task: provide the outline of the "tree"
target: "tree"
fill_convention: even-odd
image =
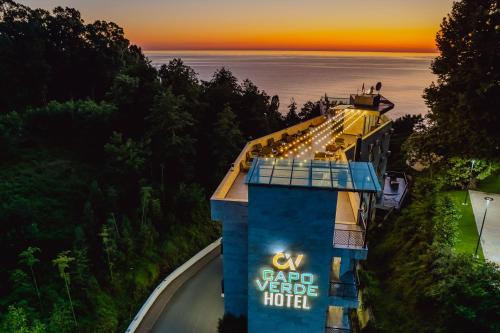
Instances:
[[[438,80],[425,90],[425,100],[430,109],[428,124],[439,139],[434,149],[437,154],[447,156],[460,156],[498,160],[500,153],[500,112],[500,101],[498,97],[500,93],[500,72],[497,67],[500,62],[500,32],[498,28],[500,13],[497,0],[461,0],[454,3],[451,13],[443,20],[440,31],[437,35],[436,40],[440,54],[431,65],[433,73],[438,76]],[[424,137],[423,141],[432,139]]]
[[[17,333],[42,333],[46,332],[46,328],[44,324],[41,323],[37,320],[33,320],[31,323],[25,309],[21,307],[9,306],[8,310],[0,324],[0,331],[4,332]]]
[[[63,279],[68,298],[70,305],[73,318],[75,326],[78,326],[74,309],[73,301],[72,300],[69,286],[70,282],[70,275],[68,271],[69,265],[75,259],[69,256],[70,251],[64,251],[59,253],[57,257],[52,261],[53,265],[57,267],[60,277]]]
[[[390,157],[388,160],[388,170],[397,170],[404,171],[408,166],[406,163],[406,157],[402,150],[402,145],[413,132],[414,126],[423,120],[422,115],[411,115],[407,114],[393,121],[392,128],[394,131],[390,138],[390,144],[389,149],[391,153]]]
[[[134,175],[136,176],[140,174],[144,166],[147,156],[147,152],[144,147],[144,144],[129,138],[125,140],[121,133],[113,132],[108,143],[105,144],[104,149],[109,156],[109,167],[112,168],[114,173],[129,176]]]
[[[314,102],[309,101],[304,104],[299,113],[298,116],[301,120],[302,121],[308,120],[321,115],[320,108],[320,102],[312,103]]]
[[[471,185],[474,189],[475,180],[483,180],[499,168],[499,165],[479,159],[471,160],[459,157],[453,157],[447,160],[446,174],[449,185],[465,188]],[[470,180],[473,184],[469,184]],[[473,162],[473,168],[471,167]]]
[[[254,83],[247,79],[244,80],[241,88],[242,92],[241,98],[237,105],[230,105],[232,109],[237,115],[242,133],[248,137],[259,137],[264,135],[270,131],[269,122],[267,112],[269,112],[269,97],[264,91],[260,91]]]
[[[444,250],[436,251],[440,255],[435,255],[428,271],[431,275],[433,283],[426,288],[422,290],[424,297],[430,301],[437,303],[434,309],[433,322],[435,327],[435,331],[464,333],[469,332],[499,332],[500,324],[498,320],[498,314],[500,310],[500,291],[498,287],[500,280],[500,271],[498,265],[490,262],[476,261],[469,255],[457,254]]]
[[[112,284],[114,279],[113,272],[114,261],[112,258],[116,251],[116,241],[113,236],[108,225],[103,223],[101,231],[98,235],[101,237],[105,253],[106,253],[106,260],[109,272],[111,282]]]
[[[216,168],[215,179],[220,179],[229,168],[229,166],[241,149],[244,141],[235,115],[228,104],[226,106],[217,116],[217,118],[213,128],[212,152]]]
[[[282,115],[279,111],[279,109],[280,103],[278,95],[274,95],[271,99],[269,107],[267,113],[267,120],[268,124],[269,132],[274,132],[280,130],[284,127],[284,120]]]
[[[298,124],[301,120],[297,114],[297,104],[293,98],[292,99],[290,104],[288,107],[289,110],[284,119],[285,125],[287,127],[289,127]]]
[[[184,96],[187,100],[192,100],[197,97],[200,89],[197,74],[191,67],[185,65],[183,61],[179,58],[175,58],[166,65],[165,64],[160,67],[158,74],[161,80],[161,84],[166,88],[171,90],[174,95],[179,96]]]
[[[86,24],[83,20],[79,11],[75,9],[58,7],[51,12],[40,9],[33,9],[9,0],[2,0],[0,9],[0,112],[21,111],[29,106],[35,107],[40,106],[51,100],[66,101],[72,99],[80,99],[93,98],[100,101],[109,89],[115,77],[123,68],[141,63],[146,64],[146,60],[136,56],[136,47],[132,46],[124,36],[123,29],[115,24],[102,21]]]
[[[40,248],[36,247],[31,247],[31,246],[19,254],[20,262],[20,263],[24,264],[29,267],[32,276],[34,288],[39,302],[40,308],[40,309],[43,313],[43,307],[40,293],[35,273],[33,266],[37,263],[39,262],[39,260],[36,256],[36,252],[40,252]]]
[[[432,176],[434,165],[443,157],[436,153],[436,147],[442,142],[435,128],[427,125],[423,119],[415,124],[413,132],[403,144],[402,150],[405,152],[406,158],[406,162],[411,166],[418,168],[429,168]]]
[[[175,183],[191,177],[195,153],[194,145],[196,141],[192,135],[192,131],[195,125],[192,115],[184,109],[184,101],[183,97],[177,97],[173,95],[171,91],[167,90],[156,97],[150,115],[147,119],[149,125],[149,130],[147,134],[150,139],[153,153],[156,158],[153,161],[155,169],[159,170],[162,163],[167,171],[168,180]]]

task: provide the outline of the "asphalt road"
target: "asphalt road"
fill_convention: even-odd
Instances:
[[[192,278],[183,285],[181,289],[176,292],[166,307],[153,328],[152,333],[216,333],[217,329],[218,319],[223,316],[223,299],[221,296],[222,261],[220,256],[212,261]]]

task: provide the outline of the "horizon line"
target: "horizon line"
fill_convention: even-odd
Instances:
[[[399,53],[422,54],[439,54],[438,50],[433,51],[411,50],[368,50],[336,49],[293,49],[271,48],[228,48],[144,48],[140,47],[146,52],[179,51],[244,51],[268,51],[291,52],[345,52],[368,53]]]

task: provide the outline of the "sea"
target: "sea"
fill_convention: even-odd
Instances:
[[[241,81],[249,79],[269,95],[278,95],[280,100],[280,112],[285,113],[293,98],[300,106],[309,101],[317,101],[323,96],[347,98],[352,93],[360,92],[363,84],[367,90],[378,82],[382,83],[381,94],[395,104],[395,108],[387,114],[393,119],[406,114],[426,114],[427,107],[422,96],[424,89],[437,79],[430,69],[431,62],[438,54],[420,53],[351,52],[315,51],[145,51],[146,55],[155,66],[160,66],[175,58],[180,58],[195,70],[200,80],[209,81],[217,69],[224,67],[230,70]]]

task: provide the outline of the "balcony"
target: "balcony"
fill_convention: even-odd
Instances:
[[[356,310],[347,310],[340,307],[330,306],[327,312],[327,318],[326,322],[325,333],[354,333],[359,332],[359,326],[357,322],[356,314]]]
[[[325,332],[326,333],[352,333],[353,331],[352,329],[344,328],[330,327],[326,327]]]
[[[357,300],[359,291],[359,284],[356,277],[352,283],[345,282],[339,281],[331,281],[329,289],[329,295],[348,299]]]
[[[334,306],[353,309],[359,307],[359,300],[360,286],[357,278],[356,273],[350,272],[343,275],[341,280],[337,278],[333,277],[329,284],[329,303]]]
[[[366,233],[365,229],[361,226],[357,224],[338,223],[338,221],[335,225],[333,244],[334,247],[354,249],[366,249]]]

